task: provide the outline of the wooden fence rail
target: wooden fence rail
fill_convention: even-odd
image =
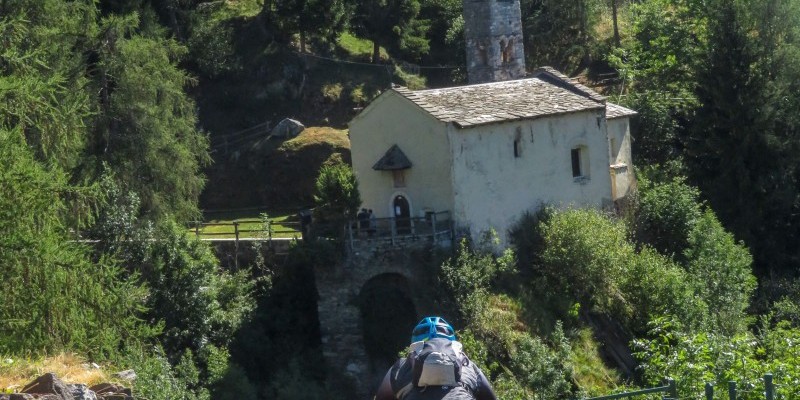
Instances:
[[[301,229],[301,223],[292,221],[282,221],[278,222],[268,221],[258,228],[242,228],[244,224],[262,223],[262,220],[252,219],[247,219],[243,220],[236,220],[231,222],[213,223],[209,223],[196,221],[191,224],[191,228],[198,238],[207,237],[211,238],[225,236],[233,236],[232,238],[237,241],[243,238],[270,240],[277,238],[299,238],[302,236]],[[208,232],[203,229],[207,227],[231,227],[221,232]],[[255,236],[248,234],[256,234]]]

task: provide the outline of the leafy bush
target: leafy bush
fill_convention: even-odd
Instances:
[[[746,311],[756,284],[756,280],[752,273],[752,256],[743,244],[735,242],[733,236],[724,229],[712,212],[707,211],[701,217],[690,233],[688,240],[689,246],[685,253],[688,262],[687,271],[692,280],[697,295],[705,300],[708,304],[714,328],[732,334],[745,328],[747,323]]]
[[[140,266],[142,277],[151,289],[147,304],[150,308],[149,319],[153,324],[163,321],[164,329],[161,340],[169,356],[180,355],[184,349],[199,350],[209,343],[226,347],[234,333],[254,307],[252,296],[253,283],[250,279],[247,271],[229,273],[219,270],[217,261],[208,245],[186,234],[183,229],[172,222],[157,228],[156,240],[148,244],[150,248],[146,258]]]
[[[553,290],[559,291],[592,308],[624,315],[626,306],[622,294],[620,286],[629,263],[635,256],[635,249],[627,239],[628,233],[624,225],[594,210],[573,209],[555,213],[541,228],[545,246],[541,257],[542,261],[541,272],[552,285]]]
[[[485,298],[488,294],[489,285],[499,272],[513,268],[513,252],[509,249],[499,258],[490,253],[473,248],[467,240],[463,239],[460,243],[456,255],[443,263],[440,270],[441,279],[450,294],[455,301],[461,313],[461,318],[466,321],[470,321],[482,314],[486,306]]]
[[[636,341],[637,357],[640,361],[644,379],[646,385],[659,385],[666,376],[676,380],[680,398],[702,398],[704,382],[719,384],[734,380],[742,390],[738,398],[745,400],[763,399],[763,375],[769,372],[773,373],[775,383],[780,384],[778,391],[781,398],[795,398],[800,395],[800,386],[796,385],[800,378],[800,352],[795,344],[800,338],[800,331],[785,324],[780,323],[773,327],[764,327],[758,335],[745,332],[731,336],[705,332],[687,333],[679,323],[670,319],[657,319],[651,324],[650,339]]]
[[[554,333],[550,339],[552,343],[552,349],[539,338],[528,335],[522,335],[515,341],[510,353],[511,358],[510,369],[519,382],[524,382],[527,387],[533,389],[534,395],[533,399],[567,398],[571,391],[572,366],[569,364],[571,347],[559,323]]]
[[[358,183],[351,167],[343,163],[337,163],[329,165],[323,165],[316,181],[314,198],[317,206],[316,212],[322,220],[334,220],[345,218],[354,217],[361,203],[360,194],[358,188]]]
[[[633,313],[630,328],[637,333],[646,333],[648,322],[654,318],[666,316],[674,316],[683,323],[685,327],[693,331],[703,329],[706,325],[709,309],[706,298],[696,295],[694,288],[690,283],[692,280],[684,268],[650,248],[644,248],[636,257],[632,259],[622,287],[627,301],[631,306]]]
[[[121,359],[121,363],[135,371],[137,376],[132,389],[133,395],[138,398],[142,398],[154,400],[170,400],[184,398],[189,391],[187,383],[178,377],[160,346],[156,346],[153,350],[148,350],[142,347],[130,347],[125,356]]]
[[[685,250],[688,246],[689,233],[702,214],[702,204],[699,199],[700,194],[697,188],[686,185],[683,178],[677,178],[665,183],[651,181],[647,179],[641,179],[639,204],[638,205],[635,232],[638,241],[647,243],[663,254],[681,259]]]

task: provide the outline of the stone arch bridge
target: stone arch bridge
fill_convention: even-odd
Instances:
[[[404,337],[410,334],[410,324],[416,323],[419,316],[425,313],[437,312],[430,298],[431,292],[419,288],[425,288],[430,280],[435,278],[428,269],[429,263],[424,262],[439,249],[450,249],[452,244],[451,230],[448,228],[430,235],[385,238],[373,237],[349,240],[348,256],[344,262],[334,266],[316,266],[315,275],[318,297],[318,310],[324,359],[331,368],[353,378],[358,389],[359,399],[370,399],[389,365],[387,361],[371,358],[364,338],[365,324],[364,311],[372,306],[365,292],[370,292],[378,298],[390,291],[403,294],[391,298],[409,303],[403,307],[398,307],[403,315],[393,315],[391,318],[405,320],[404,326],[381,327]]]

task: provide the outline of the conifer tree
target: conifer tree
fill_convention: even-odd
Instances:
[[[795,179],[797,158],[788,146],[791,136],[785,136],[792,131],[779,127],[778,111],[783,107],[774,92],[776,71],[759,69],[771,56],[749,32],[762,31],[771,24],[752,20],[752,10],[730,0],[713,1],[709,30],[708,54],[698,73],[697,98],[701,104],[692,123],[690,133],[685,140],[686,153],[691,173],[714,209],[738,238],[754,248],[758,266],[763,273],[778,266],[780,255],[785,255],[796,237],[792,227],[799,192]]]
[[[299,34],[300,52],[306,52],[308,39],[313,36],[324,38],[333,41],[344,28],[347,21],[347,3],[342,0],[266,0],[264,4],[264,12],[270,24],[278,28],[283,35]]]
[[[421,6],[419,0],[355,0],[355,11],[351,23],[357,34],[373,41],[373,48],[372,63],[378,63],[380,59],[380,47],[384,46],[393,49],[397,49],[408,53],[416,58],[430,50],[424,35],[428,28],[427,21],[419,20],[418,17]]]

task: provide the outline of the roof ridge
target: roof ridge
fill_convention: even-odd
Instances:
[[[391,90],[436,119],[445,122],[451,122],[461,128],[506,121],[530,119],[576,112],[602,109],[606,108],[605,98],[573,82],[553,69],[537,76],[521,79],[416,91],[402,86],[393,86]]]
[[[595,101],[602,103],[606,103],[606,97],[601,95],[590,88],[571,78],[552,67],[548,66],[541,66],[531,72],[530,76],[538,78],[542,76],[552,78],[548,80],[562,83],[567,85],[559,85],[566,89],[589,98]]]

